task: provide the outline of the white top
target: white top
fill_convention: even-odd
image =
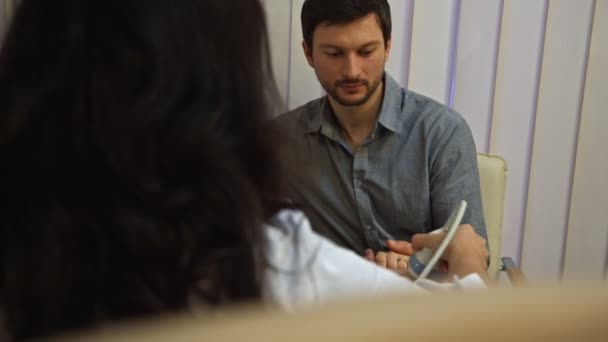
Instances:
[[[485,284],[476,273],[448,284],[441,284],[428,280],[414,282],[390,270],[380,267],[351,251],[341,247],[313,231],[307,218],[302,212],[293,210],[282,210],[267,225],[268,247],[266,259],[268,266],[265,272],[263,294],[265,299],[276,303],[288,311],[313,304],[323,304],[333,300],[351,297],[366,297],[396,293],[427,293],[431,291],[449,291],[487,288]]]

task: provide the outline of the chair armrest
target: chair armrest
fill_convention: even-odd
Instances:
[[[514,261],[511,257],[504,257],[500,259],[502,262],[501,271],[505,271],[511,283],[516,286],[519,286],[527,284],[527,278],[521,269],[517,267]]]

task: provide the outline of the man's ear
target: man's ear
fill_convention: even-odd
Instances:
[[[305,56],[310,67],[314,68],[314,66],[312,54],[312,48],[308,46],[308,45],[304,39],[302,42],[302,46]]]

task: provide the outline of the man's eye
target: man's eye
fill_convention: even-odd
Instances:
[[[372,54],[375,51],[373,50],[364,50],[360,52],[360,55],[364,56],[368,56]]]
[[[337,57],[341,55],[341,52],[326,52],[327,55],[331,57]]]

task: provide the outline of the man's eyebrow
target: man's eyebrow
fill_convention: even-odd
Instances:
[[[372,47],[374,47],[378,45],[380,45],[383,43],[380,41],[373,41],[369,42],[361,46],[361,48]]]

